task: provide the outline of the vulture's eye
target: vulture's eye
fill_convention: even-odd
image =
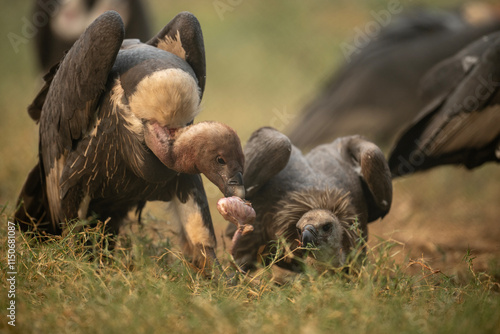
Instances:
[[[328,223],[322,226],[322,230],[325,232],[329,232],[331,230],[332,224]]]
[[[222,157],[218,156],[216,159],[217,163],[222,164],[220,165],[225,165],[226,163],[226,162]]]

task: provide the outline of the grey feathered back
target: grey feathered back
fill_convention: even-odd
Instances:
[[[295,225],[303,214],[314,209],[325,209],[334,213],[345,228],[352,225],[357,218],[362,236],[367,238],[367,223],[382,217],[389,211],[392,200],[392,185],[391,178],[385,157],[378,147],[359,136],[353,136],[340,138],[328,144],[318,146],[306,155],[290,143],[287,137],[273,128],[263,128],[254,132],[244,150],[247,163],[244,170],[252,172],[244,176],[247,189],[247,198],[252,204],[256,212],[256,219],[253,232],[241,237],[233,249],[233,254],[238,264],[249,264],[255,262],[264,247],[281,236],[285,237],[289,242],[296,246],[298,236]],[[231,226],[227,229],[230,235],[235,230]]]

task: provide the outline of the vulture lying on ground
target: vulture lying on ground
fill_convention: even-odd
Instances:
[[[380,145],[392,144],[398,132],[415,117],[428,100],[419,96],[418,91],[419,83],[425,72],[442,60],[453,55],[468,44],[482,36],[500,29],[500,20],[474,25],[467,23],[459,13],[420,10],[397,16],[393,16],[390,24],[381,30],[379,34],[365,46],[356,49],[349,62],[336,72],[316,98],[304,107],[301,113],[286,131],[293,143],[301,148],[310,148],[338,137],[359,133]]]
[[[356,244],[361,236],[366,240],[367,236],[367,224],[387,214],[392,203],[392,185],[389,170],[383,154],[377,146],[359,136],[342,137],[329,144],[318,146],[305,156],[291,143],[286,136],[271,128],[262,128],[253,133],[244,149],[245,157],[245,167],[244,182],[247,189],[246,198],[251,202],[256,214],[253,231],[240,235],[233,245],[232,253],[237,264],[245,270],[251,269],[258,260],[260,255],[272,249],[272,243],[280,238],[286,239],[290,244],[295,256],[303,256],[302,250],[296,247],[313,244],[318,250],[310,254],[318,260],[336,266],[341,265],[349,252]],[[300,271],[300,266],[294,261],[282,261],[279,265],[294,271]],[[232,236],[236,229],[235,224],[230,224],[227,230],[228,235]],[[355,221],[359,224],[356,230]]]
[[[489,161],[500,161],[500,33],[496,33],[484,37],[473,43],[457,54],[435,66],[423,79],[423,91],[429,96],[431,101],[404,131],[390,154],[389,165],[393,176],[400,176],[446,164],[462,164],[471,169]]]
[[[142,0],[71,0],[67,1],[55,0],[36,0],[33,12],[35,17],[41,17],[44,13],[48,21],[40,25],[36,31],[35,40],[39,64],[43,70],[47,71],[61,59],[65,51],[68,50],[89,25],[100,15],[106,11],[111,10],[117,11],[121,16],[125,24],[126,38],[136,38],[142,40],[146,40],[150,38],[151,34],[151,30],[149,22],[149,16]]]
[[[109,230],[116,233],[130,209],[142,209],[146,201],[172,201],[179,220],[182,224],[182,240],[187,251],[191,251],[195,259],[205,254],[213,257],[216,241],[206,197],[199,173],[203,173],[227,196],[244,196],[242,177],[244,158],[239,137],[228,126],[214,122],[204,122],[190,125],[199,111],[199,105],[205,84],[205,56],[202,32],[198,20],[190,13],[180,13],[157,35],[145,44],[135,40],[123,40],[124,31],[122,20],[116,12],[106,12],[90,25],[65,56],[58,69],[54,68],[46,77],[47,82],[29,109],[31,117],[40,122],[39,162],[30,173],[20,196],[20,207],[15,215],[23,230],[34,228],[52,233],[61,233],[66,221],[75,218],[83,219],[95,214],[103,221],[110,217]]]

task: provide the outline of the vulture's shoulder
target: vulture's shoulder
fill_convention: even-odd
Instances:
[[[203,95],[206,79],[206,62],[203,33],[199,21],[192,13],[186,12],[181,12],[175,16],[172,20],[151,39],[146,44],[172,53],[186,61],[195,73],[202,96]]]

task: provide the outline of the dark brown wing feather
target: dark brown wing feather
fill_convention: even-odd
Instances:
[[[471,72],[479,62],[482,54],[487,50],[491,43],[491,37],[499,34],[494,34],[489,37],[485,37],[473,42],[455,55],[440,62],[434,66],[425,74],[420,82],[420,94],[425,101],[440,100],[444,100],[449,93],[464,79],[467,74]]]
[[[46,98],[47,94],[52,83],[52,81],[60,66],[60,62],[50,68],[47,74],[45,74],[43,78],[44,82],[44,85],[33,101],[28,107],[28,113],[32,119],[38,123],[40,120],[41,114]]]
[[[204,91],[206,79],[206,65],[204,43],[201,27],[199,22],[195,16],[188,12],[182,12],[177,15],[154,37],[146,43],[164,50],[175,54],[181,58],[185,59],[195,72],[200,90],[202,96]],[[181,45],[178,45],[179,37]]]
[[[389,165],[393,176],[400,176],[444,164],[463,164],[469,168],[473,168],[487,161],[500,160],[494,154],[500,138],[500,32],[483,38],[449,60],[442,63],[428,75],[425,82],[434,96],[433,102],[429,104],[402,134],[390,154]],[[469,69],[457,65],[465,62],[467,57],[471,60],[476,59]],[[432,75],[437,73],[436,82],[432,81]],[[445,83],[449,77],[448,86]]]
[[[61,219],[60,204],[60,178],[65,158],[67,154],[89,130],[98,103],[102,93],[104,92],[109,73],[113,65],[123,39],[124,33],[123,23],[118,13],[111,11],[103,14],[90,25],[69,51],[61,63],[47,91],[40,118],[40,160],[42,170],[46,178],[47,195],[53,222]],[[39,106],[41,101],[36,102]]]

